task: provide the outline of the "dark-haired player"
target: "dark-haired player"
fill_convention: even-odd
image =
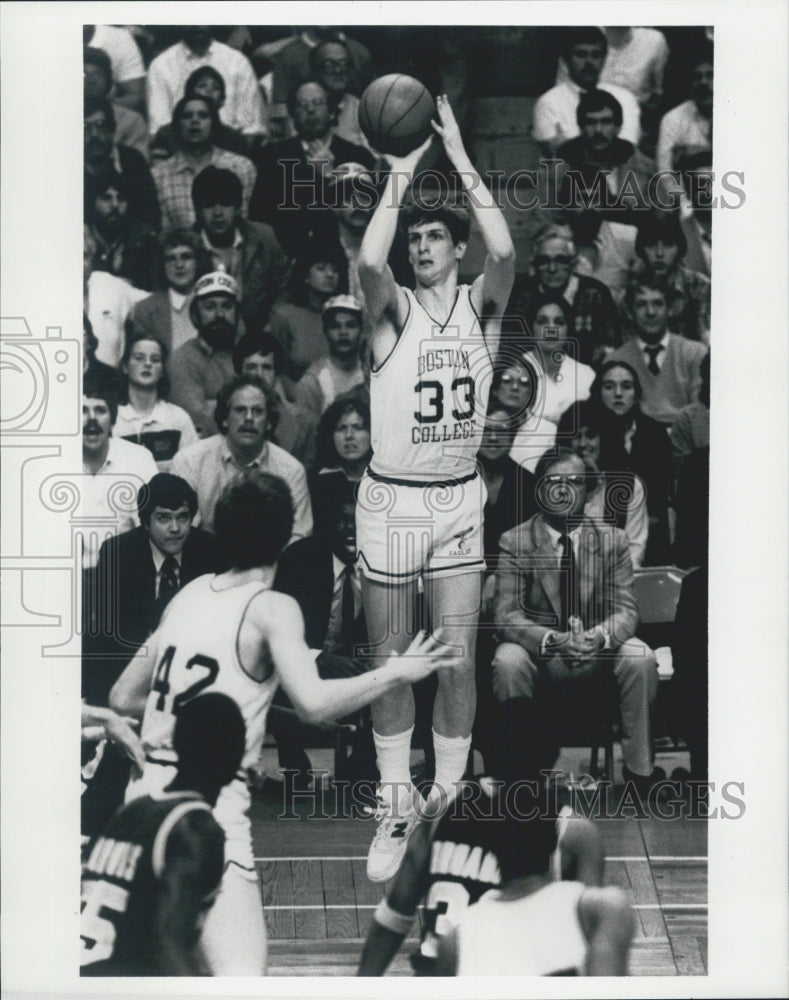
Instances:
[[[175,777],[160,794],[142,796],[117,811],[101,836],[93,842],[82,873],[81,974],[88,976],[133,976],[198,975],[201,971],[195,951],[200,923],[222,878],[224,863],[224,833],[211,812],[223,787],[232,780],[240,764],[245,746],[244,722],[238,706],[226,695],[211,693],[190,700],[178,712],[172,739],[178,762]]]
[[[259,888],[253,859],[246,769],[256,761],[264,735],[267,712],[277,686],[280,682],[302,720],[313,723],[346,715],[402,684],[409,684],[454,661],[446,647],[422,634],[412,642],[407,655],[391,657],[383,667],[350,679],[322,681],[304,639],[304,623],[296,601],[271,589],[277,560],[293,529],[291,492],[280,477],[251,471],[246,478],[228,487],[216,505],[214,527],[218,544],[231,568],[222,574],[202,576],[181,590],[170,602],[158,628],[112,688],[109,701],[116,712],[142,718],[141,737],[147,760],[141,778],[130,783],[127,799],[162,789],[173,776],[179,759],[173,741],[173,727],[180,707],[205,689],[226,694],[239,703],[246,726],[246,742],[241,768],[219,796],[214,812],[226,835],[225,869],[220,892],[202,930],[201,949],[208,968],[214,975],[260,975],[265,973],[266,943]]]
[[[413,923],[419,901],[424,901],[421,942],[410,960],[419,976],[469,974],[469,952],[477,962],[487,947],[498,956],[502,950],[492,937],[502,934],[501,923],[506,924],[508,901],[554,885],[541,899],[550,901],[537,907],[538,918],[521,919],[518,907],[509,907],[515,926],[505,933],[514,961],[521,957],[520,974],[541,975],[568,971],[584,961],[585,947],[579,953],[577,926],[572,907],[585,894],[593,913],[583,927],[597,928],[597,905],[626,911],[621,920],[627,930],[629,909],[618,890],[601,889],[603,854],[598,833],[590,821],[572,817],[565,807],[557,818],[551,796],[527,781],[508,787],[487,777],[457,785],[457,796],[439,806],[437,798],[428,801],[409,841],[404,861],[378,908],[364,948],[359,970],[361,976],[383,975]],[[488,927],[471,915],[493,898],[501,901]],[[455,929],[472,921],[479,939],[469,944],[468,935]],[[489,962],[484,971],[489,975],[506,974]]]
[[[381,656],[404,648],[413,632],[412,609],[420,576],[423,581],[433,623],[451,623],[451,637],[462,659],[457,669],[441,675],[432,715],[437,784],[445,790],[464,775],[475,709],[474,650],[481,591],[483,486],[476,465],[502,314],[513,283],[515,252],[506,221],[467,155],[450,104],[443,95],[437,101],[439,124],[433,124],[459,177],[488,252],[483,273],[470,285],[458,285],[458,266],[465,253],[470,229],[469,212],[444,200],[427,206],[417,199],[401,213],[407,189],[427,143],[403,158],[388,157],[391,169],[383,195],[364,235],[358,263],[359,278],[372,324],[371,404],[374,459],[360,486],[357,510],[357,533],[365,611],[373,647]],[[415,705],[411,690],[405,686],[373,704],[374,737],[380,774],[378,827],[368,858],[368,878],[387,881],[396,872],[415,821],[409,764]],[[417,282],[414,293],[396,283],[387,261],[400,219],[407,230],[409,259]]]

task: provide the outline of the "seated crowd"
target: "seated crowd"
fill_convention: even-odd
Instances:
[[[359,93],[374,75],[369,50],[339,32],[302,33],[277,49],[264,41],[249,56],[198,27],[184,27],[181,39],[157,52],[156,32],[136,35],[148,50],[133,77],[102,47],[99,27],[84,52],[83,514],[107,522],[101,473],[134,475],[140,486],[136,510],[126,507],[112,538],[86,533],[83,697],[104,706],[113,681],[159,620],[169,598],[194,577],[224,566],[212,534],[215,505],[225,486],[256,469],[277,474],[291,489],[294,532],[280,562],[276,585],[301,603],[310,647],[322,650],[321,675],[335,678],[366,667],[354,654],[366,641],[355,555],[354,489],[370,458],[368,319],[355,268],[360,242],[374,206],[356,194],[381,192],[379,172],[386,169],[358,127]],[[712,46],[701,38],[683,104],[664,106],[664,77],[670,47],[661,31],[581,28],[563,31],[556,83],[533,103],[533,137],[558,166],[510,299],[478,461],[487,491],[484,520],[488,580],[481,615],[487,637],[478,647],[478,744],[513,772],[549,757],[554,737],[543,709],[570,674],[589,676],[607,652],[621,708],[625,774],[647,789],[655,776],[649,714],[658,689],[655,656],[640,639],[632,571],[644,566],[706,566],[707,471],[709,450],[710,215],[698,177],[711,165]],[[273,723],[283,762],[309,780],[309,761],[289,728]],[[675,173],[660,183],[673,208],[641,203],[658,170]],[[572,606],[559,606],[558,574],[568,572],[582,580]],[[571,493],[562,514],[551,513],[546,495]],[[543,611],[559,615],[559,630],[538,625]],[[399,281],[403,265],[397,239],[390,264]],[[370,745],[359,742],[360,767],[371,764]],[[702,740],[697,754],[693,772],[702,777]]]

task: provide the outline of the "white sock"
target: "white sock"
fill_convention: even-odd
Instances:
[[[454,790],[453,786],[461,780],[466,769],[471,743],[471,736],[463,737],[447,737],[438,733],[433,729],[432,733],[435,757],[435,787],[431,795],[440,795],[449,796]]]
[[[410,758],[411,742],[414,726],[401,733],[385,736],[373,731],[373,737],[376,750],[378,768],[380,772],[379,796],[391,802],[400,802],[406,794],[412,795],[410,768]]]

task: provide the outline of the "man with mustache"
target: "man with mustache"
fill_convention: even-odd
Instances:
[[[243,375],[231,379],[222,387],[216,399],[215,416],[218,433],[177,453],[173,461],[172,473],[185,479],[197,493],[201,527],[213,532],[216,505],[226,486],[251,474],[256,470],[278,476],[285,482],[291,493],[294,521],[289,543],[312,534],[313,518],[305,470],[300,462],[269,439],[276,429],[279,413],[278,400],[273,390],[265,387],[258,377]]]
[[[206,438],[217,432],[214,409],[219,390],[234,374],[232,352],[238,329],[238,289],[235,280],[225,271],[217,270],[201,277],[196,284],[190,309],[190,316],[199,336],[186,342],[172,354],[168,363],[168,373],[171,383],[170,400],[188,412],[200,437]]]
[[[360,354],[362,326],[362,307],[352,295],[337,295],[329,299],[324,305],[322,311],[323,328],[329,347],[329,356],[314,361],[296,385],[294,398],[300,407],[314,415],[316,424],[326,410],[337,397],[367,382],[367,376],[362,364]]]

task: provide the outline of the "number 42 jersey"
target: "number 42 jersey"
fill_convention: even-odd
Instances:
[[[470,285],[460,285],[449,319],[442,325],[432,318],[409,289],[404,289],[409,305],[408,317],[392,352],[379,368],[371,371],[371,422],[373,457],[370,468],[378,475],[425,482],[471,475],[476,471],[476,455],[481,441],[492,375],[492,364],[481,322],[470,300]]]
[[[244,772],[256,761],[265,732],[266,718],[279,679],[271,662],[260,681],[250,676],[241,663],[238,650],[239,634],[246,611],[252,601],[267,588],[256,581],[225,589],[216,589],[214,575],[205,575],[194,580],[174,596],[155,635],[158,660],[142,721],[141,734],[146,760],[142,777],[129,783],[126,801],[141,795],[159,793],[174,776],[177,759],[172,743],[176,714],[180,705],[206,691],[222,693],[234,700],[242,713],[246,727],[245,751],[237,777],[222,789],[213,813],[227,834],[226,859],[254,872],[248,816],[250,796]]]

